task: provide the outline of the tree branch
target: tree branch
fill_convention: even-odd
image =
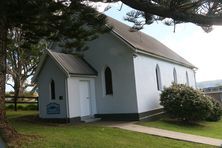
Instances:
[[[141,11],[155,15],[166,18],[171,18],[178,21],[195,23],[196,24],[205,26],[216,25],[222,25],[222,15],[215,15],[217,14],[210,15],[202,14],[198,14],[198,12],[195,13],[190,11],[184,11],[184,9],[172,9],[169,7],[161,5],[155,3],[151,3],[150,0],[121,0],[123,3],[137,10]],[[119,0],[108,0],[105,2],[116,2]],[[101,0],[90,0],[93,1],[103,1]],[[190,6],[189,6],[190,8],[192,7]]]
[[[8,83],[5,84],[8,85],[12,87],[14,90],[14,86],[12,84]]]

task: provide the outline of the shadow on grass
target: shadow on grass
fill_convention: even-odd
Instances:
[[[153,120],[144,120],[141,122],[147,123],[151,122],[150,123],[154,122],[152,123],[158,122],[166,125],[170,125],[172,126],[174,125],[179,127],[183,127],[190,128],[190,127],[197,128],[195,127],[201,128],[206,127],[202,121],[198,122],[191,122],[191,121],[189,122],[173,118],[172,118],[166,114],[163,114],[161,115],[157,118]]]
[[[23,122],[39,125],[52,126],[56,126],[69,125],[65,122],[50,120],[42,119],[37,116],[39,115],[23,115],[25,116],[21,116],[13,119],[12,118],[13,122]]]
[[[159,120],[161,121],[161,122],[173,125],[181,126],[186,127],[201,127],[199,128],[204,127],[206,126],[200,122],[187,122],[180,120],[168,118],[164,118]]]
[[[60,127],[77,126],[87,126],[89,125],[82,122],[80,122],[70,123],[65,121],[55,120],[45,119],[39,118],[38,114],[30,114],[32,115],[28,114],[30,115],[22,115],[20,116],[16,115],[12,115],[8,116],[10,122],[16,123],[18,122],[22,123],[35,124],[37,126],[45,126],[56,127]]]
[[[23,134],[19,134],[19,136],[15,139],[8,143],[7,144],[6,148],[19,148],[24,144],[28,144],[33,142],[34,141],[43,139],[44,138],[38,135]]]

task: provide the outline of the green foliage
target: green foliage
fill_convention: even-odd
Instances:
[[[13,110],[14,109],[14,105],[10,104],[11,105],[6,105],[6,109],[9,110]]]
[[[164,89],[162,92],[160,101],[161,101],[160,105],[161,104],[166,112],[170,117],[182,120],[187,122],[204,120],[209,116],[211,111],[213,107],[213,104],[211,100],[210,100],[206,97],[204,95],[201,91],[196,90],[191,87],[187,86],[183,84],[172,84],[172,86]]]
[[[7,82],[9,82],[6,84],[12,87],[15,93],[13,94],[17,97],[18,96],[22,96],[24,92],[28,87],[33,86],[29,80],[30,77],[34,74],[40,59],[41,52],[46,46],[41,45],[41,44],[34,46],[32,46],[29,50],[16,46],[20,44],[21,30],[19,33],[15,31],[14,33],[16,37],[12,40],[8,47],[7,54]]]
[[[33,104],[18,104],[17,107],[17,109],[22,111],[26,111],[31,110],[29,111],[34,110],[38,110],[38,109],[37,105]],[[14,104],[8,104],[10,105],[6,105],[6,110],[14,110]]]
[[[219,121],[221,119],[222,111],[222,107],[221,103],[216,100],[213,98],[207,96],[208,99],[212,101],[213,105],[212,109],[211,110],[210,114],[207,118],[208,121]]]
[[[8,91],[10,92],[5,92],[5,95],[8,96],[13,96],[14,94],[14,92],[12,91]]]
[[[22,33],[20,37],[19,44],[17,44],[18,47],[29,50],[31,46],[38,44],[40,40],[46,40],[55,42],[55,41],[59,42],[62,47],[69,49],[74,48],[81,49],[85,49],[85,42],[96,38],[98,34],[107,31],[107,27],[105,26],[106,18],[104,15],[100,14],[94,9],[84,4],[79,1],[65,1],[43,0],[19,0],[9,0],[5,1],[0,1],[0,15],[2,18],[0,22],[0,26],[4,25],[4,29],[8,30],[8,37],[9,43],[13,38],[14,30]]]
[[[212,25],[220,25],[222,24],[221,20],[222,12],[221,8],[222,2],[221,0],[200,0],[164,0],[152,0],[152,2],[149,0],[136,1],[132,1],[128,2],[129,1],[124,0],[123,3],[133,8],[134,8],[134,10],[128,13],[125,19],[129,21],[134,23],[134,24],[133,28],[138,29],[142,29],[144,25],[149,24],[147,25],[154,23],[152,22],[161,21],[165,23],[165,24],[170,26],[174,26],[174,32],[176,27],[176,25],[179,24],[186,22],[191,22],[199,26],[201,26],[204,31],[208,33],[212,31],[213,29]],[[145,5],[147,7],[142,7]],[[213,19],[214,21],[210,20]],[[107,0],[110,1],[112,0]]]
[[[0,36],[0,43],[4,44],[6,47],[1,46],[0,51],[4,51],[7,47],[6,53],[2,52],[1,53],[3,57],[0,59],[6,61],[6,63],[2,62],[4,66],[7,65],[7,72],[8,80],[13,80],[13,85],[9,84],[14,90],[16,96],[22,94],[25,89],[30,86],[27,79],[34,74],[38,63],[39,62],[42,49],[48,48],[50,42],[56,42],[64,51],[62,52],[70,52],[74,49],[81,51],[87,49],[85,43],[96,38],[101,33],[108,31],[107,27],[105,25],[106,21],[106,17],[87,5],[84,4],[80,1],[65,1],[43,0],[8,0],[6,1],[0,1],[0,14],[1,18],[0,23],[0,34],[5,34],[4,38]],[[7,61],[5,58],[7,53]]]
[[[27,91],[25,90],[22,95],[21,93],[20,96],[24,96],[24,98],[27,97],[37,97],[38,95],[38,94],[34,92],[34,93],[30,91]],[[8,92],[6,92],[5,95],[8,96],[14,96],[14,92],[12,91]]]
[[[27,105],[25,109],[28,110],[38,110],[38,109],[37,105],[31,104],[29,105]]]

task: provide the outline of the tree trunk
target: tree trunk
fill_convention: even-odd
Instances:
[[[0,133],[2,137],[7,143],[11,142],[11,140],[15,139],[18,135],[18,134],[14,128],[10,126],[8,122],[6,117],[5,106],[5,92],[6,74],[6,50],[7,32],[7,28],[3,26],[5,25],[0,24]]]
[[[17,104],[18,98],[20,94],[19,93],[20,87],[19,83],[21,82],[15,81],[14,80],[15,85],[14,89],[15,87],[14,92],[14,111],[17,111]]]
[[[14,111],[17,111],[17,104],[19,97],[20,96],[24,96],[24,90],[23,86],[25,82],[23,79],[22,81],[21,74],[20,72],[16,77],[13,77],[14,85],[13,89],[14,87]]]

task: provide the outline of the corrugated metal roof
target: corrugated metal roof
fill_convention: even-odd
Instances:
[[[140,31],[135,31],[133,32],[129,30],[132,29],[128,26],[112,18],[108,17],[108,25],[111,25],[113,28],[113,32],[117,34],[120,37],[127,42],[132,46],[138,50],[140,50],[154,55],[166,58],[170,60],[176,61],[176,62],[187,66],[193,68],[195,68],[195,66],[186,60],[170,49],[159,41],[148,35]]]
[[[62,53],[54,52],[50,50],[48,50],[48,51],[52,57],[56,60],[61,67],[70,74],[75,75],[97,75],[97,74],[96,70],[95,70],[82,58],[76,55],[66,54]]]

